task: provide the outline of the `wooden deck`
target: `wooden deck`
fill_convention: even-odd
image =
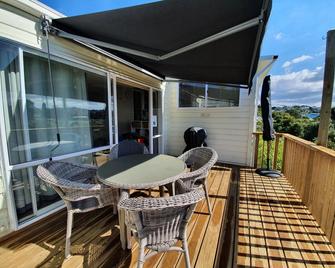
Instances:
[[[0,243],[0,267],[72,267],[136,267],[138,252],[138,245],[134,242],[132,250],[122,251],[119,239],[119,231],[117,226],[117,217],[112,215],[111,209],[100,209],[100,210],[84,214],[76,214],[72,238],[72,257],[64,261],[64,254],[66,219],[65,210],[41,222],[16,233]],[[231,168],[215,167],[210,173],[208,183],[211,203],[213,208],[213,216],[209,217],[205,200],[199,203],[188,227],[188,238],[192,267],[213,267],[218,261],[220,253],[220,239],[225,210],[227,196],[231,174]],[[184,267],[184,259],[180,253],[171,252],[154,256],[145,263],[145,267]]]
[[[238,250],[237,262],[239,267],[335,267],[335,261],[334,250],[324,233],[320,228],[311,214],[301,201],[300,197],[285,178],[273,179],[259,176],[252,169],[240,169],[240,190],[239,213]]]
[[[205,201],[198,204],[189,224],[188,231],[189,245],[192,267],[230,267],[232,262],[235,248],[235,261],[239,267],[335,267],[334,249],[307,208],[303,205],[299,196],[285,178],[271,179],[257,175],[253,169],[216,166],[209,175],[209,188],[211,203],[213,207],[213,216],[209,217]],[[72,240],[72,257],[64,261],[64,243],[66,220],[65,210],[60,212],[42,221],[12,235],[0,243],[0,267],[119,267],[136,267],[138,252],[138,246],[134,240],[132,250],[122,250],[119,240],[119,232],[117,224],[117,217],[112,215],[111,209],[101,209],[94,212],[75,215],[75,222]],[[145,267],[163,268],[168,267],[185,267],[183,256],[175,251],[154,256],[145,263]],[[236,230],[236,235],[234,239],[234,228],[228,229],[233,225],[235,216],[231,209],[238,209]],[[239,179],[240,186],[239,201],[231,185],[237,185],[235,178]],[[229,200],[236,198],[238,207],[231,201],[227,204],[228,191],[230,191]],[[228,223],[224,225],[225,217]],[[226,261],[227,256],[232,259]]]

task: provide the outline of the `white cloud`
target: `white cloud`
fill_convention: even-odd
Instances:
[[[284,36],[285,35],[281,32],[280,32],[276,34],[275,33],[274,38],[277,40],[281,40]]]
[[[290,61],[286,61],[282,66],[283,68],[287,68],[293,65],[294,64],[300,63],[305,61],[308,60],[313,59],[313,57],[309,55],[302,55],[302,56],[295,58]]]
[[[272,99],[272,106],[285,105],[303,105],[320,106],[323,83],[323,67],[317,67],[314,69],[306,69],[281,75],[271,75]]]

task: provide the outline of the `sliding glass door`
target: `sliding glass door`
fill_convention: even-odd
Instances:
[[[7,152],[6,168],[9,172],[8,179],[12,189],[12,202],[14,208],[13,212],[18,224],[43,213],[62,204],[58,195],[48,186],[38,179],[36,172],[38,164],[49,161],[49,157],[57,160],[64,159],[75,162],[93,164],[96,152],[110,149],[113,144],[113,125],[114,101],[112,88],[113,80],[109,79],[109,74],[106,72],[57,58],[52,58],[51,67],[53,76],[54,92],[52,91],[48,70],[48,63],[46,55],[31,51],[26,51],[16,46],[0,42],[0,98],[3,116],[0,118],[3,144]]]
[[[149,149],[151,153],[162,153],[162,93],[148,86],[86,64],[52,56],[50,61],[53,78],[54,91],[52,89],[49,74],[48,60],[45,54],[41,52],[0,41],[0,113],[1,145],[4,149],[5,182],[11,190],[8,195],[10,207],[9,211],[12,227],[16,229],[26,225],[39,218],[60,208],[63,203],[55,192],[38,178],[36,171],[38,165],[46,162],[50,159],[69,161],[76,163],[99,164],[106,160],[105,154],[117,141],[131,137],[145,144]]]

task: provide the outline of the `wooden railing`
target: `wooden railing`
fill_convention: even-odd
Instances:
[[[275,139],[271,144],[270,156],[271,162],[271,168],[279,170],[283,169],[282,168],[282,162],[283,134],[281,133],[276,133],[275,135]],[[254,161],[254,168],[262,167],[266,167],[266,162],[267,146],[265,142],[263,142],[262,137],[262,133],[260,132],[253,133],[255,140]]]
[[[277,144],[272,152],[272,159],[275,159],[273,167],[281,171],[299,194],[303,202],[308,208],[331,242],[335,247],[335,151],[321,146],[317,146],[316,144],[294,136],[289,134],[278,134],[274,143]],[[260,147],[261,134],[255,132],[255,159],[257,159],[255,166],[259,166],[259,153],[262,149]],[[280,157],[280,165],[277,164]]]

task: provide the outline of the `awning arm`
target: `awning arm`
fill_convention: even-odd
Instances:
[[[215,41],[225,37],[253,27],[259,24],[262,19],[263,18],[257,17],[250,20],[237,25],[227,29],[203,39],[191,44],[171,52],[164,55],[160,56],[160,60],[164,60],[170,58],[188,51],[193,49],[204,45]]]
[[[163,55],[159,56],[137,50],[124,47],[101,41],[81,36],[68,33],[53,26],[48,23],[43,22],[44,18],[43,17],[42,24],[42,30],[47,31],[51,34],[64,38],[74,40],[80,41],[94,45],[115,50],[121,52],[127,53],[133,55],[138,56],[156,61],[166,60],[167,59],[191,50],[204,45],[225,37],[245,30],[258,25],[263,22],[263,11],[260,16],[257,17],[232,27],[210,36],[200,40],[196,42]],[[48,26],[43,28],[44,25],[48,25]]]

